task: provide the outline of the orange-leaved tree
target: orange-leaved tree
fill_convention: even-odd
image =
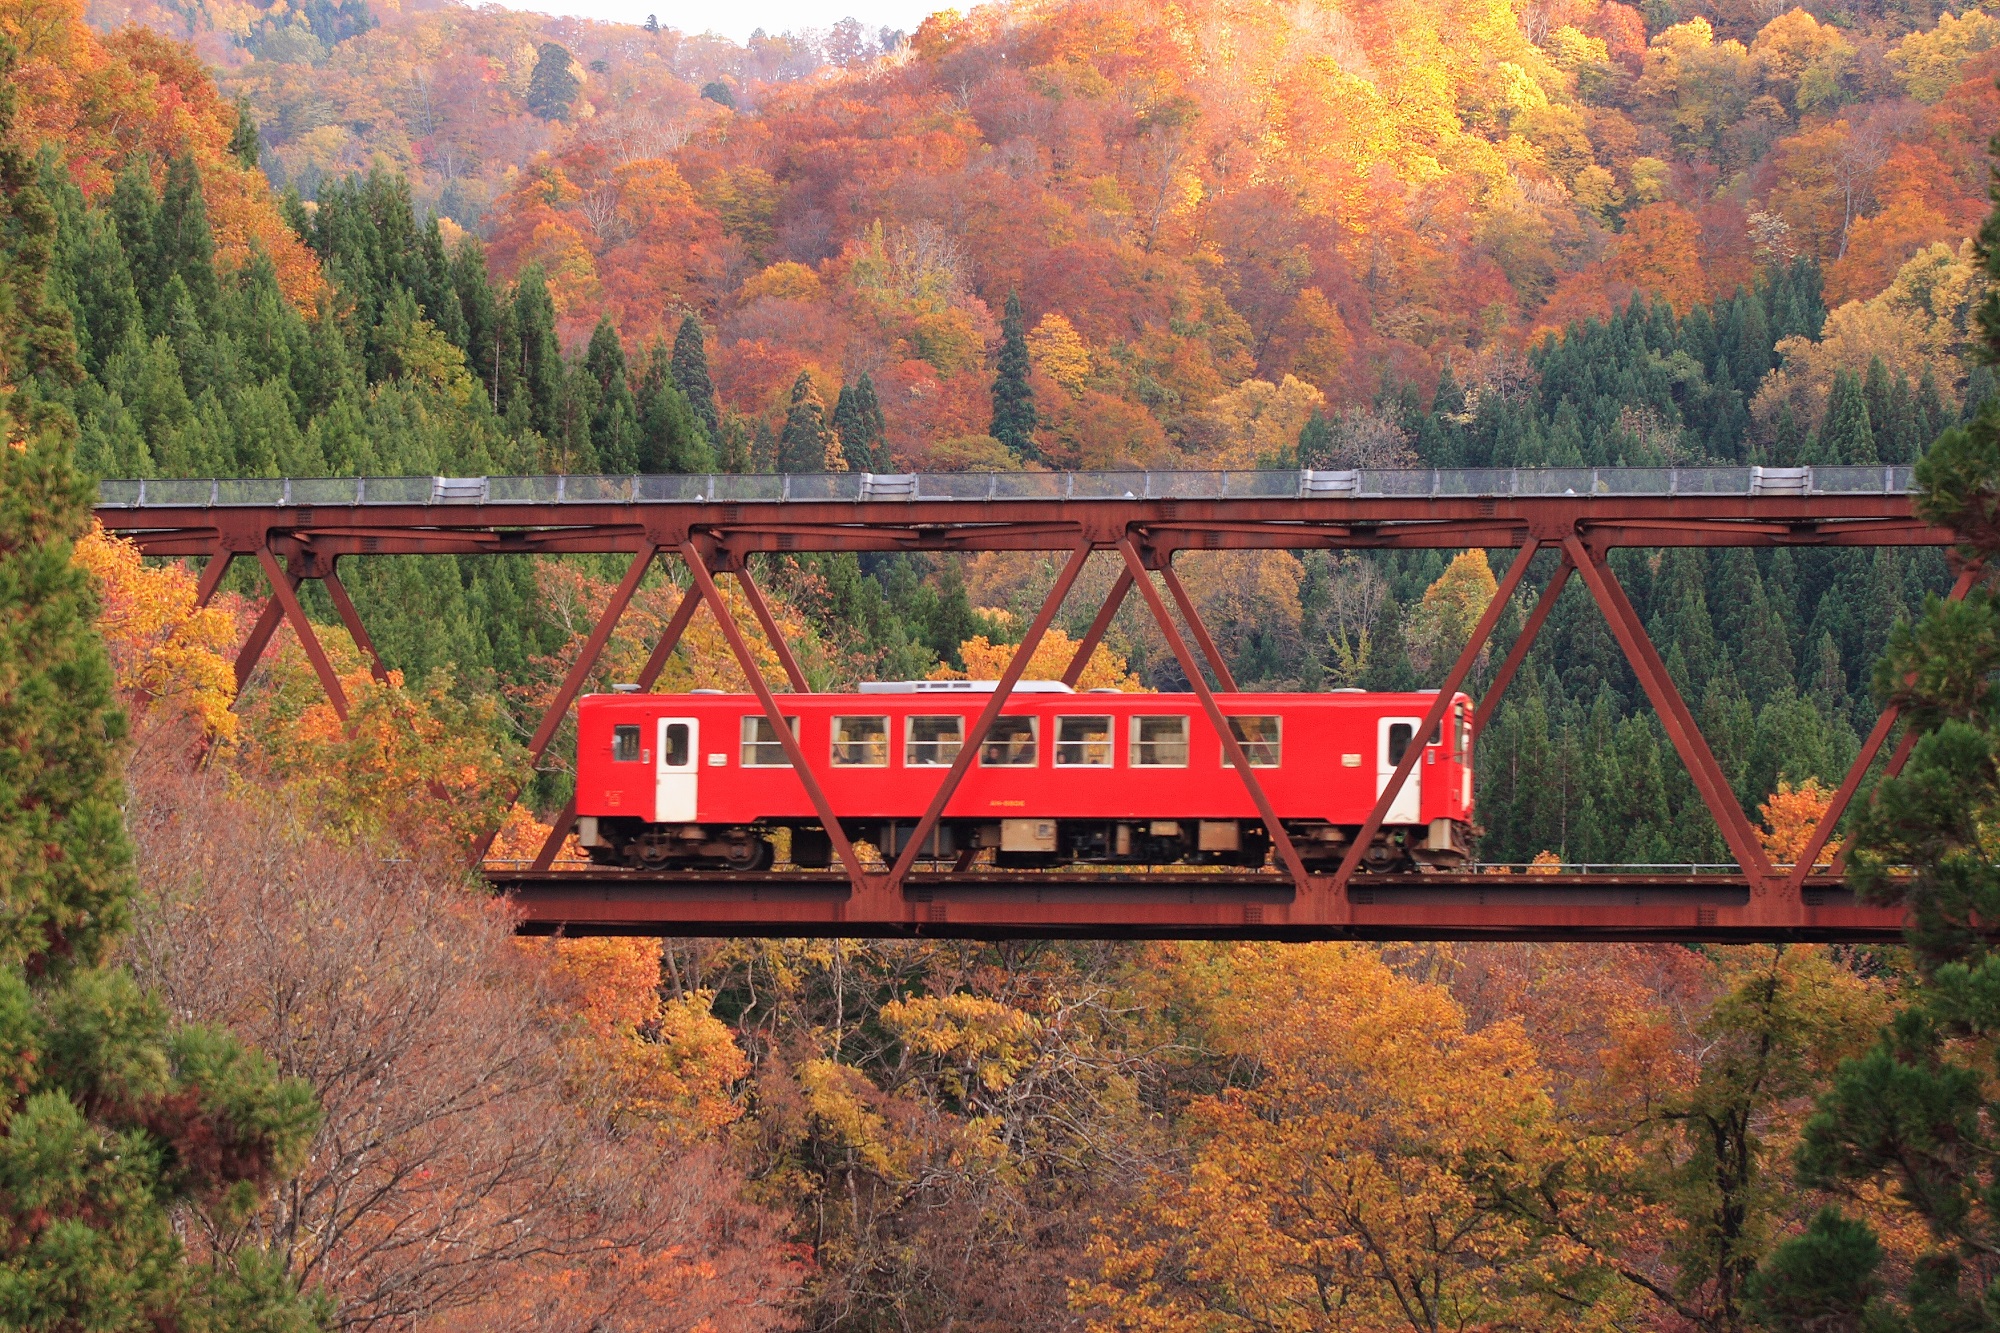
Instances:
[[[1815,777],[1809,777],[1796,787],[1788,780],[1780,779],[1776,791],[1757,808],[1765,824],[1758,834],[1765,851],[1774,864],[1795,865],[1804,852],[1809,838],[1831,803],[1833,794]],[[1816,865],[1830,865],[1841,849],[1840,839],[1831,839],[1814,860]]]
[[[1011,643],[995,643],[983,634],[960,642],[959,651],[966,668],[962,671],[942,665],[931,672],[931,679],[997,680],[1004,673],[1019,646]],[[1081,690],[1103,688],[1136,692],[1146,688],[1130,670],[1126,659],[1101,642],[1095,647],[1075,687]],[[1060,628],[1051,626],[1037,645],[1021,678],[1028,680],[1060,680],[1081,645]]]
[[[530,944],[523,947],[551,950],[554,972],[575,986],[576,1049],[581,1059],[572,1079],[572,1098],[628,1131],[654,1132],[672,1141],[695,1142],[736,1121],[744,1111],[732,1094],[750,1068],[731,1030],[711,1014],[712,993],[696,990],[668,1000],[661,993],[662,946],[658,940],[617,937]]]

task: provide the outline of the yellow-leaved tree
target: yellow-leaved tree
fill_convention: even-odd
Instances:
[[[101,602],[97,624],[106,641],[119,691],[136,704],[154,702],[180,709],[196,718],[209,736],[226,740],[236,735],[238,718],[230,711],[237,691],[230,654],[237,629],[231,616],[217,607],[197,607],[197,580],[182,563],[148,567],[135,544],[106,534],[96,523],[75,545],[72,560],[93,575]]]
[[[1373,949],[1331,945],[1184,949],[1176,967],[1184,1000],[1207,1013],[1207,1044],[1245,1073],[1232,1087],[1190,1101],[1182,1121],[1187,1162],[1160,1170],[1140,1188],[1138,1202],[1103,1225],[1095,1250],[1100,1276],[1073,1288],[1074,1302],[1099,1333],[1444,1329],[1555,1327],[1567,1316],[1542,1294],[1546,1275],[1569,1264],[1562,1241],[1486,1204],[1490,1177],[1532,1180],[1560,1155],[1555,1112],[1533,1045],[1512,1019],[1473,1031],[1448,991],[1393,971]]]
[[[966,667],[963,671],[942,665],[931,672],[930,679],[996,680],[1002,675],[1018,646],[1008,643],[993,643],[986,635],[980,635],[960,642],[960,656]],[[1146,689],[1137,676],[1131,672],[1126,658],[1099,642],[1075,686],[1080,690],[1103,688],[1134,692]],[[1059,627],[1050,627],[1036,648],[1021,678],[1029,680],[1060,680],[1080,645]]]
[[[1472,631],[1497,590],[1497,581],[1482,550],[1468,550],[1455,557],[1440,577],[1427,588],[1418,607],[1412,611],[1405,632],[1411,664],[1421,676],[1443,671],[1469,641]]]

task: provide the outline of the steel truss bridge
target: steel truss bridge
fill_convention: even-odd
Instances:
[[[291,625],[337,713],[349,704],[297,590],[317,579],[378,678],[387,674],[336,568],[352,555],[622,553],[631,559],[604,613],[586,638],[528,745],[531,762],[541,760],[649,568],[661,558],[682,561],[691,583],[638,679],[650,689],[695,613],[708,607],[824,818],[837,858],[837,871],[647,872],[553,867],[575,811],[565,810],[533,862],[483,862],[489,884],[514,898],[523,932],[760,935],[1451,939],[1890,940],[1900,936],[1901,910],[1856,903],[1821,854],[1895,727],[1893,707],[1878,719],[1796,865],[1772,864],[1606,558],[1615,548],[1949,546],[1953,537],[1913,515],[1908,467],[1276,472],[159,480],[103,483],[97,518],[150,556],[203,559],[198,596],[205,605],[237,558],[259,564],[271,591],[235,662],[238,686],[248,679],[281,622]],[[1467,645],[1440,680],[1426,735],[1468,676],[1539,551],[1559,552],[1557,565],[1475,710],[1482,731],[1565,587],[1577,578],[1600,610],[1721,833],[1735,864],[1724,873],[1651,866],[1544,875],[1366,873],[1359,858],[1422,750],[1411,746],[1344,860],[1332,874],[1308,874],[1240,752],[1231,761],[1271,831],[1273,863],[1262,872],[918,869],[914,858],[1092,553],[1107,553],[1123,567],[1067,668],[1073,684],[1125,600],[1136,590],[1221,735],[1216,696],[1237,686],[1173,567],[1187,550],[1474,549],[1514,552]],[[751,575],[758,552],[1033,551],[1060,554],[1061,570],[901,856],[891,865],[862,860],[831,815],[818,767],[798,747],[715,580],[732,576],[795,692],[810,688]],[[1905,735],[1885,768],[1899,772],[1913,741]],[[1963,596],[1974,574],[1964,572],[1950,595]]]

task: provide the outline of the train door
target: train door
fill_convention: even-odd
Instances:
[[[1419,743],[1416,732],[1424,720],[1419,717],[1386,717],[1378,720],[1378,768],[1376,795],[1381,795],[1410,746]],[[1420,822],[1423,767],[1420,762],[1409,774],[1384,818],[1384,824],[1414,824]]]
[[[655,821],[662,823],[690,823],[696,820],[699,747],[697,720],[692,718],[662,718],[657,727]]]

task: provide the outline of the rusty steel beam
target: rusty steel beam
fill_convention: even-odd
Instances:
[[[682,544],[680,551],[697,588],[719,622],[729,646],[785,750],[820,819],[836,854],[845,869],[855,906],[870,908],[881,895],[869,879],[815,772],[776,701],[708,569],[702,551],[691,541]]]
[[[1739,866],[1754,880],[1769,880],[1774,874],[1752,827],[1653,644],[1601,552],[1587,549],[1577,537],[1565,538],[1565,548],[1599,606],[1716,823]]]
[[[338,615],[357,647],[369,661],[372,676],[379,682],[388,683],[389,673],[351,598],[330,561],[322,581]]]
[[[1475,708],[1474,736],[1483,734],[1489,720],[1534,644],[1566,585],[1574,567],[1565,551],[1554,574],[1527,618],[1509,651]]]
[[[649,545],[635,556],[544,712],[542,719],[527,748],[527,762],[531,771],[539,762],[567,714],[570,706],[588,678],[625,609],[657,555],[657,548]],[[483,857],[500,831],[496,828],[477,840],[473,849],[475,859]],[[526,785],[525,781],[515,788],[515,799]]]
[[[235,689],[239,698],[283,616],[283,606],[274,596],[267,599],[244,642],[239,648],[234,664]]]
[[[528,746],[528,758],[531,765],[539,761],[595,665],[623,613],[656,555],[656,548],[648,546],[635,556],[548,706]]]
[[[1066,563],[996,684],[994,691],[962,741],[961,748],[891,868],[886,888],[891,894],[898,893],[923,845],[973,762],[987,734],[1004,707],[1089,556],[1090,546],[1080,543]]]
[[[1524,542],[1475,626],[1395,769],[1342,858],[1334,877],[1333,891],[1338,895],[1345,892],[1401,789],[1427,750],[1429,739],[1449,709],[1453,699],[1483,650],[1497,622],[1521,581],[1541,544],[1532,535]]]
[[[206,608],[219,588],[224,577],[233,563],[235,553],[225,550],[211,549],[198,582],[195,605],[199,608]]]
[[[1127,569],[1144,598],[1172,652],[1189,678],[1190,688],[1197,694],[1226,754],[1255,803],[1271,837],[1276,856],[1301,895],[1311,891],[1311,881],[1300,856],[1226,720],[1216,700],[1152,581],[1137,549],[1129,537],[1118,544]]]
[[[1387,522],[1336,526],[1273,521],[1259,530],[1219,532],[1204,540],[1202,530],[1158,528],[1136,517],[1129,527],[1145,530],[1154,550],[1444,550],[1508,548],[1518,543],[1524,531],[1545,529],[1546,524],[1525,522],[1429,523]],[[670,545],[686,527],[655,530],[625,525],[540,531],[509,530],[499,535],[472,532],[409,530],[368,535],[329,535],[308,529],[272,528],[269,540],[281,553],[305,544],[331,558],[360,554],[516,554],[631,553],[655,537]],[[722,536],[738,552],[1043,551],[1060,548],[1044,524],[996,524],[973,527],[849,528],[814,537],[775,529],[752,536],[725,522],[701,529]],[[1585,523],[1594,543],[1607,547],[1835,547],[1944,546],[1950,541],[1920,524],[1775,527],[1721,524],[1712,529]],[[148,557],[198,557],[210,554],[214,539],[210,531],[126,533]]]
[[[691,583],[640,672],[636,682],[639,693],[649,693],[701,602],[699,589]],[[574,791],[562,810],[555,819],[533,863],[533,870],[539,873],[548,870],[575,822],[577,800]]]
[[[1162,581],[1181,613],[1184,622],[1195,639],[1216,678],[1218,688],[1225,692],[1238,692],[1238,686],[1221,653],[1181,583],[1173,571],[1170,558],[1161,558],[1158,571]]]
[[[780,662],[794,693],[812,693],[811,688],[800,665],[775,620],[750,573],[747,562],[739,560],[734,569],[735,576],[753,613]]]
[[[1129,570],[1122,570],[1077,647],[1061,679],[1063,684],[1074,688],[1082,677],[1094,653],[1126,599],[1132,586],[1132,576]]]
[[[1794,922],[1776,922],[1756,909],[1756,885],[1739,874],[1585,875],[1389,874],[1357,879],[1346,917],[1328,920],[1279,876],[1268,872],[974,872],[911,875],[907,895],[878,899],[879,912],[856,912],[845,876],[826,872],[641,873],[598,869],[545,872],[489,866],[486,881],[511,898],[524,933],[867,937],[1491,940],[1892,942],[1901,938],[1904,909],[1859,903],[1833,876],[1813,876],[1803,889]]]
[[[1455,549],[1511,547],[1526,533],[1581,527],[1597,547],[1685,545],[1726,546],[1949,545],[1951,536],[1916,519],[1908,495],[1870,495],[1577,496],[1058,500],[535,504],[525,503],[281,506],[100,507],[96,513],[107,529],[136,541],[148,555],[200,555],[306,543],[330,558],[346,554],[636,551],[645,545],[674,546],[696,532],[724,538],[732,550],[990,550],[1065,549],[1079,525],[1107,550],[1122,531],[1146,530],[1150,549]]]
[[[273,602],[281,607],[285,619],[289,621],[336,713],[343,723],[349,718],[349,704],[339,679],[296,595],[297,582],[278,562],[268,548],[260,548],[256,555],[273,590]]]

